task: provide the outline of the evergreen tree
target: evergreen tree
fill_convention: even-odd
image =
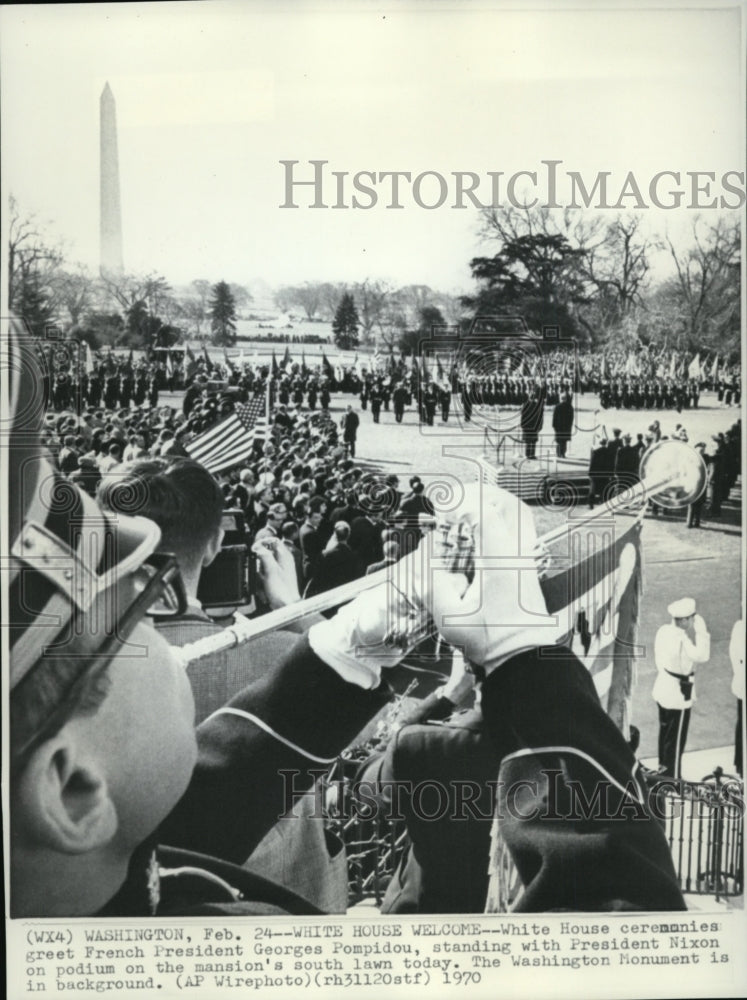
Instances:
[[[212,297],[210,301],[210,318],[214,344],[218,346],[234,345],[236,338],[236,305],[234,296],[228,283],[222,281],[212,286]]]
[[[358,331],[360,324],[359,316],[352,295],[346,291],[342,297],[337,308],[332,325],[335,343],[340,349],[351,349],[358,345],[359,341]]]

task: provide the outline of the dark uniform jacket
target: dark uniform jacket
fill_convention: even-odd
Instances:
[[[205,720],[197,729],[198,759],[189,787],[169,817],[164,820],[153,839],[134,853],[126,883],[100,912],[100,916],[292,913],[318,913],[313,905],[285,887],[240,867],[289,806],[290,777],[284,782],[281,770],[293,775],[293,791],[307,790],[389,699],[390,691],[383,684],[373,693],[346,682],[315,655],[304,635],[284,660],[267,666],[263,674],[240,692],[224,709]]]
[[[386,756],[380,777],[413,784],[437,780],[446,792],[420,798],[419,809],[409,805],[406,791],[399,796],[412,844],[385,898],[384,909],[390,912],[483,912],[488,886],[489,821],[479,817],[490,811],[490,782],[494,784],[501,837],[518,872],[522,889],[511,905],[515,912],[629,910],[680,910],[685,908],[664,832],[650,806],[648,793],[632,751],[600,704],[590,673],[568,648],[551,646],[517,653],[492,672],[482,685],[481,713],[460,713],[445,724],[411,725],[400,730]],[[453,783],[475,783],[474,812],[459,805],[469,797]],[[444,817],[432,818],[447,803]]]

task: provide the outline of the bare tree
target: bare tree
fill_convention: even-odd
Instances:
[[[69,319],[69,323],[72,328],[81,326],[85,316],[93,307],[96,293],[97,281],[90,273],[84,265],[78,264],[68,268],[61,268],[55,271],[51,279],[51,284],[54,305],[57,310],[64,310]]]
[[[249,290],[243,285],[235,283],[230,283],[229,286],[235,302],[236,308],[239,313],[253,302],[253,297]]]
[[[60,246],[50,245],[43,233],[41,225],[34,214],[27,214],[22,211],[15,197],[11,195],[9,199],[8,272],[8,296],[10,307],[16,309],[19,302],[25,298],[33,286],[34,292],[45,299],[51,312],[53,308],[51,304],[52,294],[51,277],[64,259]]]
[[[706,347],[735,349],[739,343],[740,315],[740,271],[741,259],[740,226],[736,219],[721,218],[710,224],[697,215],[692,224],[692,244],[684,251],[678,251],[668,236],[667,242],[676,272],[676,297],[679,308],[680,331],[685,339],[684,347],[695,349]]]
[[[650,266],[649,254],[654,242],[642,232],[642,216],[627,215],[618,217],[608,224],[601,240],[586,249],[586,270],[592,284],[601,292],[612,299],[616,306],[619,319],[624,320],[636,305],[640,304]]]
[[[302,308],[305,312],[308,319],[313,320],[319,308],[321,297],[321,284],[317,282],[307,282],[302,285],[292,286],[284,286],[275,293],[275,302],[281,310],[288,311],[294,307]]]
[[[366,279],[361,283],[356,283],[353,288],[353,293],[360,320],[362,339],[363,343],[371,342],[374,334],[374,329],[379,326],[379,321],[386,307],[387,302],[392,290],[383,282]]]

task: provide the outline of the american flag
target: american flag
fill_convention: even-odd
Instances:
[[[265,394],[258,394],[248,403],[236,404],[234,411],[222,421],[199,435],[185,446],[190,457],[199,462],[211,473],[216,474],[227,470],[247,460],[255,441],[265,439],[267,427],[266,398]]]

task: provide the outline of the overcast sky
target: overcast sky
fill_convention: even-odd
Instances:
[[[68,242],[71,259],[98,266],[98,96],[108,79],[117,101],[125,266],[132,271],[158,270],[176,284],[198,277],[245,282],[261,277],[272,285],[309,280],[358,281],[368,277],[427,284],[447,292],[470,287],[468,260],[478,252],[476,209],[455,210],[452,171],[471,171],[486,179],[481,191],[489,195],[488,171],[540,170],[544,159],[557,159],[592,182],[597,170],[613,171],[612,190],[633,170],[643,187],[660,170],[744,171],[744,102],[739,49],[744,32],[739,9],[604,9],[574,11],[513,2],[514,10],[479,5],[268,3],[125,4],[6,6],[1,13],[3,186]],[[380,185],[373,209],[311,209],[309,188],[297,190],[298,209],[283,208],[285,160],[300,160],[298,177],[311,178],[310,159],[328,160],[327,171],[437,171],[450,181],[449,197],[440,209],[420,209],[408,192],[402,210],[388,209],[389,188]],[[689,209],[664,212],[645,210],[646,223],[656,230],[668,224],[680,239],[695,213]],[[329,173],[325,201],[335,204],[335,189]],[[439,193],[424,183],[423,202]],[[342,201],[349,204],[353,193],[348,180]]]

